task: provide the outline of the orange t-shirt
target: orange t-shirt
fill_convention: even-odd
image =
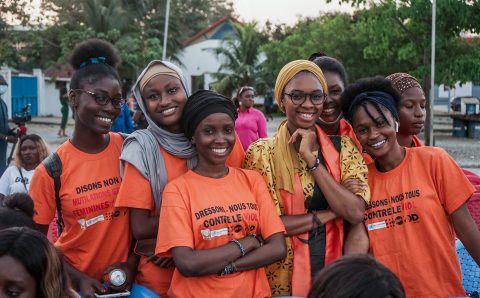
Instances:
[[[285,231],[283,224],[276,211],[263,178],[255,171],[241,169],[229,167],[229,172],[227,176],[217,179],[202,176],[190,171],[166,185],[163,199],[156,250],[156,254],[169,255],[172,248],[182,246],[190,247],[195,250],[203,250],[218,247],[226,244],[233,239],[239,239],[253,233],[260,235],[265,239],[276,233]],[[225,276],[212,275],[196,277],[183,277],[179,271],[175,270],[168,296],[174,297],[271,297],[271,292],[263,267],[252,270],[240,272]]]
[[[126,162],[123,180],[115,206],[150,210],[152,214],[156,214],[152,189],[150,183],[133,165]],[[141,257],[136,278],[137,283],[148,288],[161,296],[165,295],[169,289],[174,270],[174,268],[162,268],[150,262],[147,262],[147,257]],[[172,155],[166,151],[162,147],[158,147],[163,157],[167,174],[168,182],[187,172],[187,160]],[[238,167],[243,163],[244,155],[244,151],[237,136],[235,145],[227,160],[227,164],[233,166]]]
[[[371,199],[365,214],[365,219],[373,255],[397,275],[405,288],[407,297],[439,297],[464,296],[465,292],[462,287],[460,266],[456,255],[454,230],[449,216],[468,200],[474,189],[453,159],[442,149],[434,147],[421,147],[417,148],[407,148],[404,160],[393,170],[384,173],[377,171],[374,164],[369,165],[369,182],[371,190]]]
[[[100,280],[107,266],[116,262],[123,262],[127,260],[131,239],[129,224],[129,211],[125,208],[114,208],[121,182],[119,167],[119,160],[123,138],[118,134],[110,133],[110,141],[106,149],[96,154],[90,154],[80,151],[69,141],[65,142],[58,148],[57,152],[62,162],[61,187],[60,191],[61,207],[65,228],[55,245],[62,253],[68,262],[76,268],[91,277]],[[50,224],[56,213],[56,207],[53,180],[47,173],[44,166],[40,165],[36,169],[29,189],[35,205],[34,220],[39,224],[46,225]]]

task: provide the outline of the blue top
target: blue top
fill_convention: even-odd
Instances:
[[[133,132],[134,130],[133,122],[131,117],[130,110],[127,104],[122,105],[122,110],[121,112],[112,125],[111,130],[113,132],[120,132],[129,134]]]

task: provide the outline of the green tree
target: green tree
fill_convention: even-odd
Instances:
[[[6,64],[22,70],[29,70],[34,67],[44,68],[56,64],[65,63],[75,44],[87,38],[97,37],[105,39],[111,42],[119,49],[123,62],[120,68],[121,75],[129,81],[133,81],[149,60],[161,58],[164,29],[166,0],[141,0],[137,1],[121,0],[46,0],[42,1],[42,9],[51,13],[42,14],[42,23],[32,19],[27,10],[21,9],[33,0],[7,0],[1,2],[0,9],[2,13],[0,19],[0,64]],[[183,48],[183,41],[196,32],[233,11],[226,0],[183,0],[181,1],[171,1],[171,8],[167,56],[174,60]],[[4,12],[8,12],[15,19],[22,20],[30,29],[26,31],[16,31],[10,26],[1,26],[7,23]]]
[[[222,46],[211,50],[224,62],[220,66],[218,72],[212,75],[218,81],[213,85],[214,90],[225,95],[225,96],[230,97],[234,90],[241,86],[248,85],[261,86],[259,72],[261,68],[261,56],[259,50],[263,40],[257,31],[255,23],[245,24],[246,25],[234,24],[234,32],[224,40]]]

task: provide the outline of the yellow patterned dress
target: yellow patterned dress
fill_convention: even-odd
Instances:
[[[313,177],[308,170],[306,164],[288,141],[290,137],[285,121],[279,127],[276,135],[271,138],[258,140],[249,147],[244,160],[244,168],[256,170],[264,177],[279,215],[287,215],[284,203],[284,197],[282,193],[298,194],[305,200],[312,198],[315,183]],[[368,171],[362,156],[353,140],[347,136],[341,136],[341,149],[339,154],[330,140],[318,126],[317,133],[321,147],[321,151],[328,170],[339,182],[352,178],[361,179],[368,187]],[[294,250],[292,246],[292,237],[286,237],[287,251],[287,257],[283,260],[266,267],[267,278],[270,284],[273,296],[283,296],[292,295],[292,280],[294,260]],[[362,193],[356,193],[368,202],[370,198],[370,189],[367,187]],[[343,225],[342,227],[340,245],[340,255],[343,245]],[[301,184],[301,189],[295,189],[295,183],[298,179]],[[325,264],[330,263],[326,256]]]

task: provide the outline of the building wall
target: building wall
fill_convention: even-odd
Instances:
[[[191,89],[191,76],[204,76],[204,87],[202,88],[208,89],[210,84],[215,81],[210,74],[217,72],[221,64],[221,61],[212,50],[221,46],[221,40],[206,40],[186,47],[179,56],[180,60],[183,65],[180,65],[188,81],[190,87]]]

